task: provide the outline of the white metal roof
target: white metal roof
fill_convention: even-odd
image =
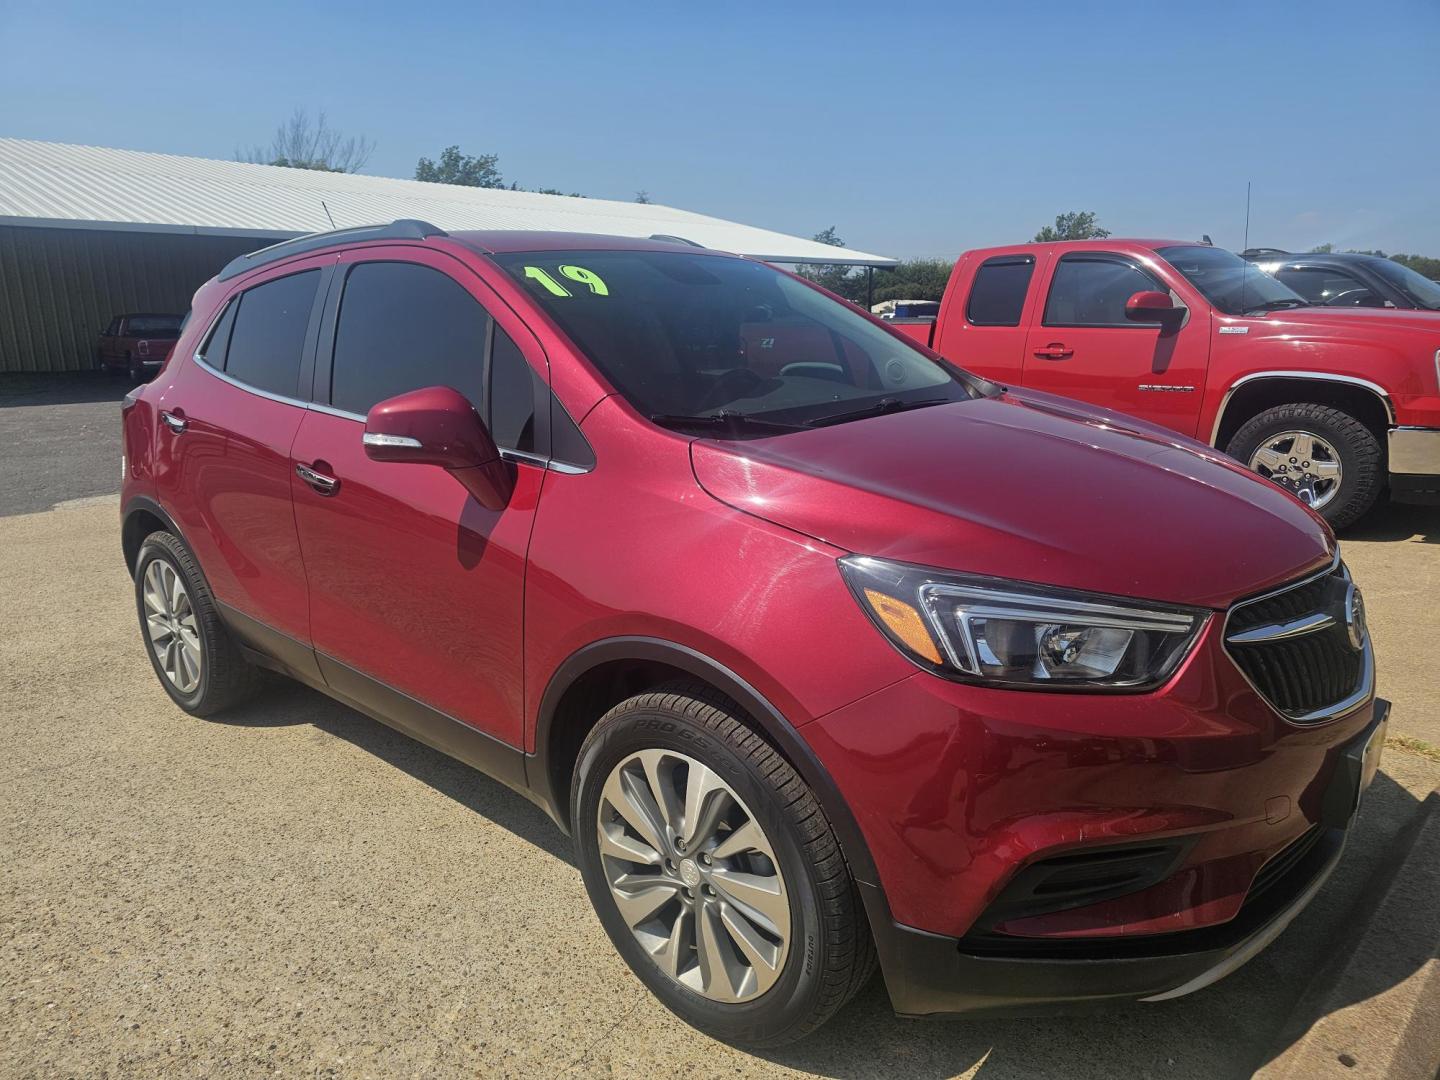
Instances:
[[[284,238],[310,232],[418,217],[443,229],[526,229],[644,237],[659,234],[679,236],[708,247],[775,261],[890,266],[897,260],[659,205],[467,187],[365,175],[332,173],[209,159],[0,137],[0,224]]]

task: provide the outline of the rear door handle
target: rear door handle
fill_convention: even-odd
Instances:
[[[169,428],[171,432],[178,435],[184,432],[188,426],[188,421],[181,415],[167,411],[162,411],[159,415],[162,422]]]
[[[297,464],[295,470],[298,477],[322,495],[332,495],[336,493],[340,485],[339,479],[323,474],[304,464]]]
[[[1052,342],[1043,348],[1033,351],[1036,357],[1055,360],[1066,359],[1073,355],[1073,350],[1062,343]]]

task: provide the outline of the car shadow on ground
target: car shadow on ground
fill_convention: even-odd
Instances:
[[[0,408],[97,403],[111,401],[120,402],[135,385],[128,377],[97,372],[87,372],[67,375],[43,374],[0,374]]]
[[[291,726],[304,723],[346,741],[397,768],[550,855],[574,866],[570,841],[541,809],[503,784],[310,688],[277,676],[258,698],[212,718],[212,722],[245,727]]]
[[[1297,1002],[1328,960],[1344,960],[1344,945],[1368,899],[1382,890],[1396,839],[1415,818],[1418,800],[1382,770],[1369,792],[1341,863],[1323,891],[1272,946],[1220,983],[1185,998],[1163,1003],[1107,1006],[1070,1014],[1028,1018],[956,1017],[909,1020],[895,1017],[879,974],[823,1029],[797,1045],[752,1055],[780,1066],[838,1080],[900,1075],[928,1080],[965,1074],[982,1064],[984,1078],[1065,1075],[1068,1080],[1114,1080],[1115,1076],[1245,1077],[1281,1051],[1280,1034]],[[519,794],[460,763],[308,688],[279,679],[262,696],[215,719],[217,723],[256,727],[307,724],[365,750],[555,858],[575,866],[570,842],[544,813]],[[1407,977],[1425,960],[1391,957],[1376,969],[1366,996],[1381,994]],[[1095,1038],[1101,1027],[1111,1034]]]
[[[1440,543],[1440,506],[1410,505],[1388,502],[1380,505],[1355,524],[1339,533],[1340,541],[1412,541],[1431,544]]]

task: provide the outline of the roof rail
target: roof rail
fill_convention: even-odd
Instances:
[[[387,225],[364,226],[307,234],[286,240],[234,258],[219,273],[218,280],[223,281],[276,260],[350,241],[398,239],[422,240],[432,236],[448,236],[446,232],[426,222],[413,219],[399,219]]]
[[[705,245],[699,243],[680,236],[668,234],[651,234],[647,239],[658,241],[672,242],[679,244],[703,249]]]

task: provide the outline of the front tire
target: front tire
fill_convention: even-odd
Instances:
[[[215,601],[190,551],[176,535],[159,530],[146,538],[138,553],[135,571],[136,602],[142,636],[149,658],[163,688],[181,709],[197,717],[209,716],[243,702],[260,687],[260,671],[246,661],[221,622]]]
[[[584,741],[575,769],[571,806],[578,860],[592,904],[618,952],[652,992],[681,1019],[720,1040],[739,1045],[770,1048],[800,1039],[824,1023],[864,985],[875,969],[875,953],[858,894],[830,825],[807,785],[774,749],[741,721],[734,703],[702,685],[672,684],[622,702],[605,715]]]
[[[1276,406],[1257,415],[1240,427],[1226,447],[1226,453],[1300,498],[1322,515],[1335,531],[1343,528],[1359,519],[1373,507],[1383,490],[1385,455],[1374,433],[1356,418],[1339,409],[1312,403],[1298,403]]]

